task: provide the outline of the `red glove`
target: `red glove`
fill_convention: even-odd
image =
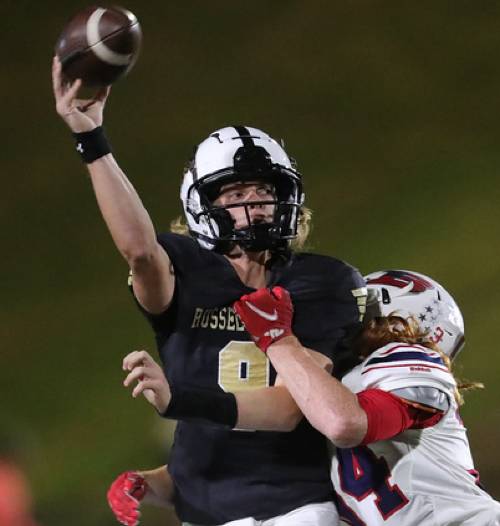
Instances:
[[[260,289],[250,294],[242,296],[239,300],[234,303],[233,307],[243,322],[247,330],[253,337],[258,347],[265,353],[271,344],[283,338],[292,334],[291,326],[293,313],[293,306],[288,291],[280,287],[274,287],[272,290],[265,288]]]
[[[139,523],[140,512],[139,511],[140,502],[144,497],[147,490],[147,485],[144,478],[139,473],[131,471],[127,471],[117,477],[108,490],[107,497],[109,505],[115,516],[120,523],[129,526],[137,526]]]

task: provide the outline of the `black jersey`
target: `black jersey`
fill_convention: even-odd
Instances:
[[[304,419],[294,431],[289,433],[229,430],[221,426],[196,422],[178,421],[168,469],[175,483],[176,492],[175,501],[177,513],[181,520],[206,525],[219,524],[245,517],[253,517],[260,520],[283,514],[306,504],[332,500],[332,490],[325,438]],[[231,306],[241,296],[254,290],[244,285],[226,257],[202,248],[189,237],[172,234],[161,234],[158,239],[172,261],[176,281],[173,303],[164,314],[156,316],[147,315],[154,329],[160,355],[170,384],[179,388],[192,387],[233,392],[245,389],[254,389],[273,385],[276,374],[267,358],[255,345]],[[279,285],[289,290],[294,306],[293,331],[305,346],[325,354],[335,361],[347,333],[359,325],[360,313],[357,300],[365,283],[357,270],[334,258],[298,252],[272,265],[270,285]]]

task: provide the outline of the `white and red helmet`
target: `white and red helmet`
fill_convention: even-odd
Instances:
[[[387,316],[393,313],[404,318],[412,316],[419,324],[422,329],[429,333],[430,339],[447,355],[452,359],[457,355],[464,345],[464,324],[463,317],[458,306],[451,295],[438,283],[431,278],[417,272],[402,270],[386,270],[368,274],[365,278],[368,290],[367,320],[377,316]]]

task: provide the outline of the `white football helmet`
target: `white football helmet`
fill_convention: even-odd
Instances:
[[[247,250],[262,250],[267,249],[278,250],[286,248],[290,239],[296,238],[299,209],[304,199],[300,173],[295,169],[295,165],[278,142],[259,129],[241,126],[233,126],[217,130],[199,144],[184,174],[180,195],[190,233],[205,248],[226,252],[233,244],[238,244]],[[248,223],[245,228],[236,230],[228,209],[235,206],[214,206],[213,201],[217,198],[222,185],[238,181],[253,181],[255,180],[268,182],[274,185],[276,197],[258,203],[275,205],[274,220],[270,223],[251,224],[246,203],[235,205],[245,207]]]
[[[462,315],[458,306],[452,297],[439,283],[424,275],[416,272],[403,270],[386,270],[368,274],[365,278],[368,287],[367,320],[377,316],[388,316],[391,312],[404,318],[412,316],[416,319],[422,329],[429,333],[430,338],[449,358],[454,358],[464,346],[464,323]]]

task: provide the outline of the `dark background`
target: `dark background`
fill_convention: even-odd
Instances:
[[[469,394],[463,412],[476,464],[489,491],[500,498],[500,434],[497,338],[499,322],[499,197],[500,3],[492,1],[353,2],[270,0],[204,2],[191,0],[172,2],[130,0],[126,5],[141,21],[145,38],[141,56],[132,74],[113,88],[104,119],[118,159],[138,191],[160,231],[181,211],[178,192],[182,169],[194,146],[214,129],[236,122],[260,127],[285,142],[304,175],[308,204],[315,212],[311,249],[348,260],[364,273],[389,267],[415,269],[442,281],[461,305],[466,321],[467,345],[457,364],[460,377],[485,382],[486,390]],[[0,430],[16,438],[34,494],[36,515],[43,525],[115,525],[105,501],[106,488],[117,474],[128,468],[150,468],[165,462],[172,429],[142,400],[132,400],[122,385],[121,358],[133,348],[154,349],[152,335],[133,305],[126,288],[127,267],[116,252],[97,209],[85,170],[73,150],[71,136],[54,111],[50,82],[52,47],[66,19],[86,3],[73,1],[2,0],[3,42],[1,201],[2,245]],[[145,510],[145,525],[174,524],[165,511]]]

